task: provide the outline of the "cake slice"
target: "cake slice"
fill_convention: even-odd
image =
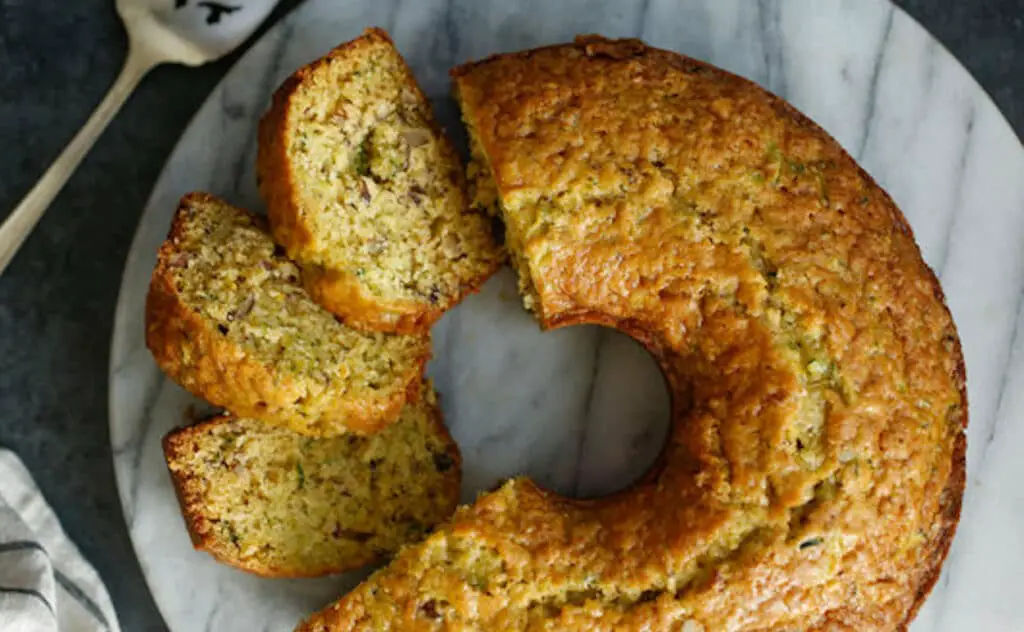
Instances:
[[[468,206],[460,159],[436,124],[428,102],[385,31],[370,28],[360,37],[336,48],[325,57],[297,71],[274,95],[272,107],[260,123],[258,169],[261,193],[266,201],[274,237],[304,269],[305,284],[314,299],[352,326],[362,329],[405,333],[423,331],[468,293],[476,291],[502,263],[503,253],[492,236],[487,215]]]
[[[159,252],[146,304],[146,339],[160,369],[190,392],[236,414],[287,427],[306,435],[329,436],[349,432],[374,432],[394,421],[405,402],[418,396],[423,367],[430,354],[429,337],[359,332],[343,325],[311,299],[302,287],[300,269],[276,250],[263,219],[207,194],[193,193],[181,200],[168,237]]]
[[[259,575],[277,577],[308,577],[351,570],[394,552],[404,543],[420,540],[434,525],[450,516],[457,504],[460,482],[460,458],[456,445],[444,427],[432,387],[424,383],[422,400],[405,408],[398,421],[377,434],[363,438],[352,434],[329,438],[310,438],[254,420],[225,415],[171,432],[164,439],[165,456],[193,544],[222,562]]]

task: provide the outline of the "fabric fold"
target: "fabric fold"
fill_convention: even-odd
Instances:
[[[120,632],[114,608],[101,578],[69,539],[29,473],[18,457],[8,450],[0,449],[0,630],[15,632]]]

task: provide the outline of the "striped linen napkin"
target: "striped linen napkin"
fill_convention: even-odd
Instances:
[[[0,449],[0,630],[7,632],[120,632],[114,609],[100,577],[68,538],[20,459],[8,450]]]

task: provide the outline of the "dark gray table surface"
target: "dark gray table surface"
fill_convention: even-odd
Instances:
[[[107,365],[113,317],[122,267],[140,212],[169,152],[195,111],[236,59],[239,54],[199,69],[163,66],[147,78],[80,168],[0,281],[0,444],[16,451],[32,472],[69,533],[106,581],[125,631],[166,629],[148,592],[130,544],[116,491],[107,430]],[[125,50],[125,38],[110,0],[77,0],[73,2],[34,2],[30,0],[0,0],[0,199],[0,219],[16,205],[98,103],[118,72]],[[963,0],[956,2],[897,0],[899,4],[922,23],[961,60],[1002,109],[1019,136],[1024,135],[1024,0]],[[298,0],[285,0],[275,13],[274,21],[298,4]]]

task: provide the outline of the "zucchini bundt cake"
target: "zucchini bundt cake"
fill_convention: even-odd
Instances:
[[[193,544],[219,561],[259,575],[275,577],[317,576],[356,568],[394,552],[401,545],[421,539],[434,525],[450,517],[458,501],[461,475],[459,451],[445,429],[433,389],[425,381],[421,400],[404,408],[398,421],[372,436],[345,435],[327,438],[308,437],[252,419],[242,419],[226,414],[173,431],[164,438],[164,452]]]
[[[241,417],[258,419],[310,435],[331,436],[349,431],[373,432],[394,421],[407,401],[417,399],[423,367],[430,355],[430,339],[425,336],[402,336],[379,333],[363,333],[345,326],[312,300],[302,287],[300,269],[277,251],[263,219],[207,194],[196,193],[185,196],[176,212],[168,238],[161,247],[146,303],[146,342],[158,365],[167,375],[194,394]]]
[[[404,549],[390,565],[299,627],[306,632],[334,630],[892,630],[906,627],[935,581],[954,533],[964,488],[966,400],[960,344],[936,278],[923,261],[905,219],[885,192],[820,128],[782,101],[747,81],[706,64],[634,41],[584,37],[571,44],[494,57],[453,70],[456,93],[472,138],[475,204],[501,213],[526,304],[546,328],[593,322],[623,330],[642,342],[660,363],[673,396],[674,428],[658,464],[639,485],[608,498],[569,500],[517,478],[465,508],[420,544]]]
[[[491,235],[489,218],[469,207],[464,190],[464,177],[459,157],[437,126],[427,100],[386,32],[371,28],[360,37],[342,45],[323,58],[296,72],[275,93],[272,106],[261,122],[258,165],[260,189],[266,201],[274,237],[304,269],[306,286],[315,300],[356,328],[404,333],[423,331],[468,293],[476,291],[500,266],[504,256]]]

